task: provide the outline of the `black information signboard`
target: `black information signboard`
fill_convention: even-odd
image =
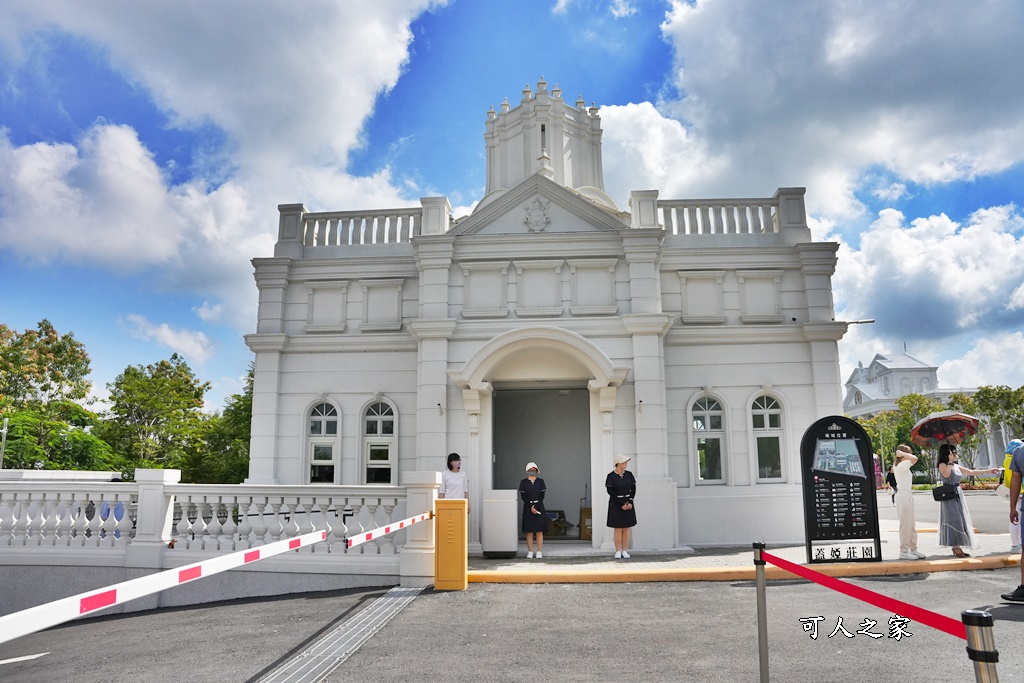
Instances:
[[[869,437],[860,425],[846,417],[832,416],[818,420],[805,432],[801,444],[801,457],[807,557],[808,563],[881,561],[881,549],[875,488],[873,453]]]

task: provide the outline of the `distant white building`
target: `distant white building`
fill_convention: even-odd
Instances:
[[[834,320],[831,283],[838,245],[812,241],[805,217],[803,188],[783,188],[767,199],[660,200],[657,189],[631,192],[629,211],[620,210],[604,191],[599,111],[580,99],[573,104],[542,80],[514,107],[506,101],[486,118],[487,191],[471,215],[453,222],[446,197],[425,198],[414,208],[308,212],[302,204],[281,205],[275,256],[253,260],[260,299],[257,330],[245,339],[256,356],[249,483],[403,484],[403,473],[443,469],[447,452],[459,452],[471,480],[470,548],[478,553],[491,490],[516,489],[527,461],[536,461],[547,484],[547,507],[578,523],[581,507],[592,507],[595,547],[611,548],[604,483],[615,453],[628,453],[638,482],[635,547],[653,549],[686,545],[803,539],[799,443],[804,430],[819,417],[842,412],[837,345],[848,325]]]
[[[896,399],[913,393],[944,402],[954,391],[939,390],[938,386],[937,369],[905,353],[901,354],[877,354],[866,368],[861,362],[847,380],[843,406],[845,413],[852,418],[875,415],[884,411],[897,410]]]
[[[852,418],[870,417],[885,411],[898,411],[897,399],[913,393],[938,401],[945,405],[951,395],[956,393],[973,394],[976,388],[942,389],[938,387],[937,367],[929,365],[907,354],[877,354],[866,368],[860,362],[847,381],[843,407],[846,415]],[[999,440],[993,436],[980,446],[975,466],[1002,466],[1002,456],[992,456],[1001,453],[1006,444],[995,443]]]

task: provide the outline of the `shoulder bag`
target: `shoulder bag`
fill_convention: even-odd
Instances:
[[[957,496],[957,492],[958,486],[947,483],[935,486],[932,490],[933,500],[940,501],[951,500]]]

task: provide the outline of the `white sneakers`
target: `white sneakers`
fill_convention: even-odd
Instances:
[[[529,551],[526,555],[526,559],[533,559],[535,556],[538,560],[543,558],[542,552],[537,550],[536,555],[533,551]]]
[[[620,551],[616,551],[614,555],[614,559],[621,559],[623,553]]]
[[[1013,545],[1012,547],[1011,545],[1010,553],[1017,554],[1021,553],[1022,551],[1022,546],[1020,545]]]
[[[899,558],[901,560],[910,560],[923,559],[927,556],[925,554],[915,550],[907,550],[905,551],[901,551]]]
[[[533,551],[528,551],[527,555],[526,556],[527,559],[533,559],[534,555]]]
[[[631,557],[630,556],[627,551],[623,550],[621,554],[623,559],[628,559]]]
[[[543,557],[542,553],[541,551],[537,551],[535,557],[538,559],[542,559]]]
[[[921,552],[917,550],[910,551],[915,554],[918,560],[919,559],[924,559],[928,556],[926,554]]]

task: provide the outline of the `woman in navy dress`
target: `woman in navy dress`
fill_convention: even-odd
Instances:
[[[523,502],[522,523],[522,530],[525,534],[528,548],[527,558],[531,560],[534,556],[534,537],[536,537],[536,558],[542,559],[543,534],[548,525],[548,518],[545,512],[543,503],[546,487],[543,479],[538,478],[539,468],[534,462],[529,462],[526,467],[527,477],[521,481],[518,489],[520,498]]]
[[[606,488],[609,494],[609,500],[607,518],[607,526],[614,529],[615,559],[630,558],[627,549],[629,544],[630,528],[636,525],[636,516],[633,501],[636,490],[636,482],[634,476],[625,468],[630,459],[628,456],[619,454],[614,457],[615,468],[606,478]]]

